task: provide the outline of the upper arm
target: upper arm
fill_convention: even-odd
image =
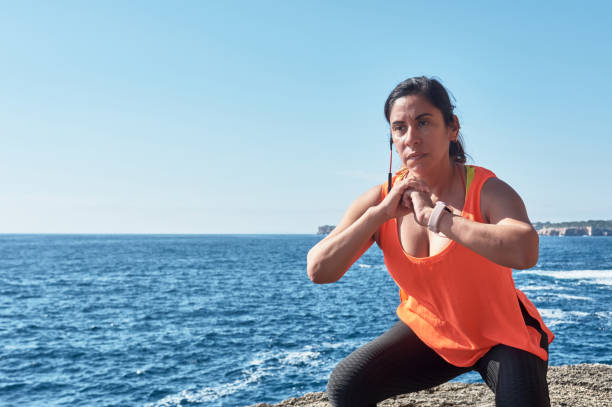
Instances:
[[[531,228],[531,223],[528,217],[525,206],[521,198],[515,190],[503,181],[497,178],[490,178],[485,183],[482,189],[481,196],[481,212],[483,219],[486,223],[494,224],[503,223],[508,220],[512,220],[527,224]]]
[[[529,220],[525,206],[519,195],[506,183],[496,178],[492,178],[487,181],[483,187],[481,194],[481,211],[484,221],[488,223],[502,226],[499,236],[503,241],[510,242],[512,249],[512,263],[508,266],[516,269],[524,269],[532,267],[537,263],[539,254],[539,237]]]
[[[374,224],[371,222],[363,224],[365,228],[359,228],[358,221],[370,207],[377,205],[380,199],[381,186],[376,186],[367,191],[359,197],[349,206],[341,220],[331,233],[319,242],[307,253],[307,269],[309,277],[313,282],[321,284],[334,282],[341,278],[354,262],[372,245],[373,240],[371,235]]]

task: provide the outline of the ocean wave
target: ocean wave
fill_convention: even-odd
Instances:
[[[590,314],[588,312],[576,311],[566,311],[557,308],[553,309],[545,308],[540,308],[539,311],[546,325],[550,327],[561,324],[574,324],[580,322],[579,319],[587,316]]]
[[[612,285],[612,270],[561,270],[557,271],[539,270],[528,270],[521,273],[526,274],[550,277],[557,279],[573,279],[586,281],[604,285]]]
[[[362,341],[358,340],[343,340],[345,341],[333,342],[323,342],[321,343],[321,347],[328,349],[336,349],[340,348],[349,349],[353,349],[363,344]]]
[[[250,384],[258,381],[266,374],[265,369],[256,369],[249,371],[245,371],[245,378],[229,383],[222,384],[197,390],[184,390],[179,393],[169,395],[154,403],[147,403],[143,407],[177,407],[183,405],[183,403],[202,403],[214,401],[222,397],[230,395],[250,385]]]
[[[573,295],[565,294],[557,294],[556,296],[559,298],[572,300],[576,300],[593,301],[593,298],[584,296]]]
[[[281,364],[296,365],[307,365],[316,366],[320,363],[317,359],[320,354],[319,352],[309,351],[297,351],[295,352],[288,352],[288,354],[280,360]]]
[[[229,396],[261,381],[263,377],[271,375],[279,376],[287,373],[287,369],[301,369],[305,366],[312,367],[319,367],[322,362],[319,358],[320,352],[314,351],[313,346],[309,345],[298,351],[268,351],[256,353],[244,366],[242,370],[243,378],[227,383],[195,390],[186,390],[166,396],[156,402],[145,404],[145,407],[177,407],[187,403],[208,403],[216,401],[222,397]]]
[[[318,359],[320,355],[320,352],[316,351],[312,345],[308,345],[300,350],[294,351],[268,351],[256,353],[251,361],[247,363],[247,366],[283,366],[291,365],[295,366],[300,365],[304,365],[317,366],[319,363]]]
[[[521,286],[517,284],[518,288],[523,292],[528,291],[548,291],[552,290],[556,291],[565,290],[567,289],[564,287],[560,287],[556,285],[533,285]]]

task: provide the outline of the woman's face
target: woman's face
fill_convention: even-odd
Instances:
[[[390,120],[392,139],[403,165],[416,175],[424,174],[442,164],[444,160],[449,161],[449,142],[458,139],[458,123],[456,122],[447,127],[445,123],[441,112],[424,97],[420,95],[410,95],[399,98],[393,103],[390,114]]]

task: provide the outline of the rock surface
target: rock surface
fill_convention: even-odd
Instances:
[[[547,377],[551,402],[551,407],[612,407],[612,365],[596,364],[581,364],[579,365],[553,366],[549,368]],[[378,407],[432,407],[437,406],[452,407],[491,407],[495,406],[493,393],[483,384],[447,383],[435,388],[415,393],[398,396],[378,403]],[[298,398],[292,398],[273,405],[263,403],[257,404],[251,407],[331,407],[324,392],[320,393],[310,393]]]

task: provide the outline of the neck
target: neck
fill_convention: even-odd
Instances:
[[[445,199],[450,192],[454,184],[456,177],[460,175],[458,173],[459,167],[455,162],[448,159],[445,159],[442,163],[433,170],[427,173],[422,174],[418,174],[420,178],[426,182],[430,189],[432,194],[435,199]]]

